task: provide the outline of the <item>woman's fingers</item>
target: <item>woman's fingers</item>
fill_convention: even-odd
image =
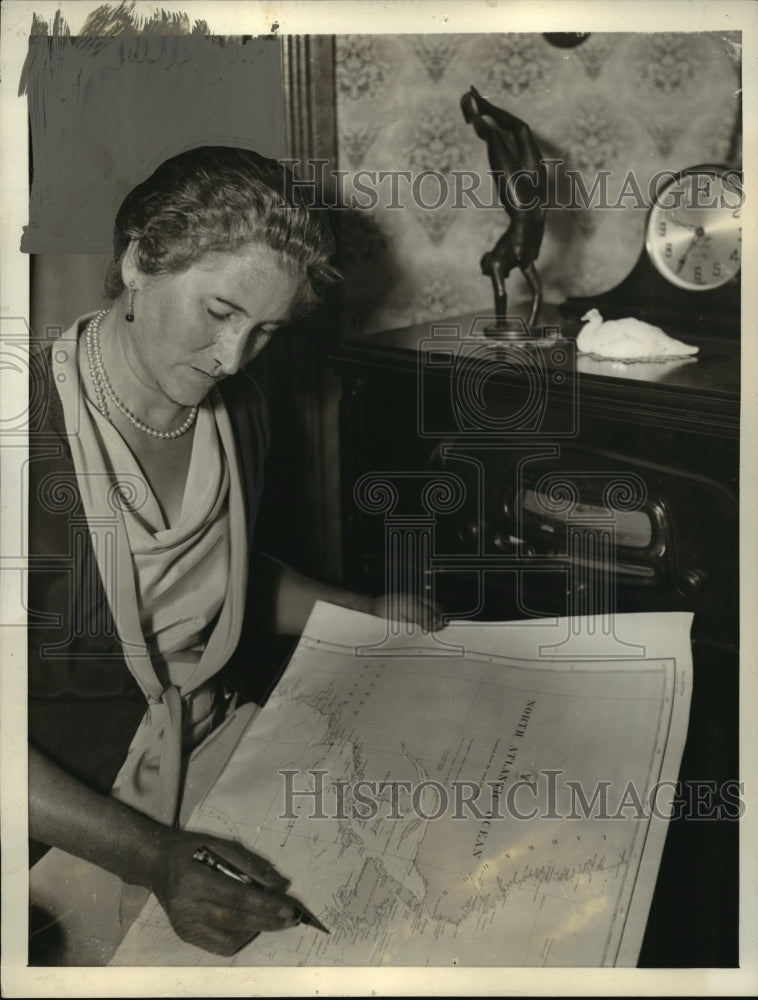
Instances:
[[[213,913],[215,922],[238,919],[255,921],[258,930],[268,930],[279,929],[283,924],[294,922],[295,912],[294,903],[281,893],[264,890],[256,886],[238,883],[216,872],[202,872],[196,885],[192,885],[192,896]]]
[[[187,921],[184,926],[174,923],[174,930],[183,940],[194,946],[215,954],[228,957],[234,955],[257,938],[261,932],[237,925],[231,928],[224,923],[218,926],[205,922],[195,921]]]
[[[200,837],[197,846],[210,848],[219,858],[231,863],[253,879],[262,886],[270,890],[284,892],[291,882],[282,875],[267,860],[236,843],[215,837]]]
[[[215,927],[231,929],[242,926],[257,931],[265,930],[269,931],[280,930],[297,925],[294,908],[275,898],[264,901],[249,898],[240,901],[238,906],[234,900],[221,902],[214,900],[201,901],[206,920]]]
[[[283,891],[264,888],[255,884],[247,885],[235,880],[220,872],[199,865],[186,873],[179,884],[180,895],[189,901],[191,905],[203,907],[217,925],[223,923],[233,926],[235,921],[243,921],[255,930],[276,930],[293,921],[295,915],[294,904],[285,897]]]
[[[262,931],[278,931],[294,927],[298,924],[293,905],[278,894],[235,882],[215,871],[201,871],[182,882],[178,895],[162,902],[175,931],[182,939],[217,954],[232,955]]]
[[[284,895],[289,883],[269,862],[238,844],[216,837],[175,830],[166,833],[162,873],[153,888],[175,931],[184,940],[217,954],[232,955],[261,931],[277,931],[296,926],[298,919],[294,902]],[[201,848],[227,866],[226,870],[203,863],[194,858]],[[228,873],[236,871],[253,879],[250,884]]]
[[[405,592],[384,594],[375,600],[375,613],[390,620],[412,622],[417,623],[424,631],[436,631],[444,627],[446,623],[442,608],[437,602]]]

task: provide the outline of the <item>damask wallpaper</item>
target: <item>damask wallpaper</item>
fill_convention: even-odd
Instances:
[[[479,270],[479,260],[505,230],[509,220],[496,198],[488,170],[486,147],[463,118],[459,100],[473,83],[482,95],[529,124],[545,159],[551,160],[551,202],[538,266],[547,300],[559,301],[567,295],[598,293],[616,285],[633,267],[641,251],[650,181],[662,170],[677,170],[705,162],[740,165],[740,33],[727,33],[591,34],[572,48],[557,47],[541,34],[437,35],[339,35],[336,40],[336,81],[338,156],[342,179],[337,227],[346,313],[350,326],[367,332],[492,307],[491,283]],[[608,207],[583,207],[568,183],[571,170],[579,173],[587,193],[604,170]],[[513,271],[507,284],[511,304],[528,295],[521,273]]]

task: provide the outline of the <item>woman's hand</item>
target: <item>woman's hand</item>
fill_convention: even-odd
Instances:
[[[260,932],[286,929],[297,925],[293,904],[283,896],[289,883],[263,859],[236,843],[211,836],[166,828],[160,835],[154,854],[155,860],[149,886],[165,911],[176,934],[189,943],[219,955],[232,956]],[[201,847],[208,847],[221,858],[253,877],[262,887],[242,883],[193,859],[193,854]]]
[[[165,910],[176,933],[190,943],[220,955],[233,955],[261,930],[277,930],[295,926],[293,902],[283,896],[288,884],[267,862],[236,843],[216,837],[169,828],[132,809],[112,797],[99,794],[56,765],[34,746],[29,746],[29,835],[107,870],[129,884],[145,886],[154,893]],[[266,887],[245,885],[193,859],[194,852],[204,845]]]
[[[390,620],[416,623],[426,632],[436,631],[444,627],[446,623],[440,605],[430,600],[408,592],[385,593],[373,600],[372,614]]]

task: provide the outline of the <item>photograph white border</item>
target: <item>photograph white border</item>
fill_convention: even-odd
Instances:
[[[28,888],[26,844],[26,654],[24,625],[2,629],[0,688],[2,885],[2,992],[4,996],[86,996],[501,995],[747,995],[758,993],[756,897],[758,882],[758,841],[756,825],[756,729],[753,707],[758,705],[758,606],[755,572],[758,561],[758,531],[754,514],[758,481],[758,373],[757,366],[758,304],[751,272],[743,283],[741,505],[741,777],[747,809],[741,825],[741,968],[734,970],[519,969],[222,969],[26,968]],[[279,34],[402,33],[580,31],[741,31],[743,35],[743,98],[745,189],[744,259],[755,263],[758,235],[756,170],[758,70],[758,7],[753,2],[690,2],[683,0],[612,2],[445,2],[307,0],[285,3],[244,0],[168,0],[156,4],[136,2],[137,14],[180,11],[207,20],[214,34],[266,34],[276,21]],[[22,228],[28,221],[28,151],[26,98],[17,95],[33,12],[50,22],[60,10],[74,35],[97,4],[86,0],[4,0],[2,10],[0,121],[0,189],[2,200],[2,228],[0,232],[0,335],[13,317],[29,317],[29,258],[18,250]],[[18,516],[11,499],[18,496],[25,449],[3,447],[0,471],[0,552],[17,551]],[[12,374],[0,369],[0,422],[24,406]],[[0,573],[0,598],[8,608],[13,596]],[[12,380],[16,390],[13,399],[1,389]]]

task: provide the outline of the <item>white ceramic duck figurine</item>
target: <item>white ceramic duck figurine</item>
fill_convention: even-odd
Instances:
[[[581,318],[587,323],[577,335],[577,347],[580,353],[591,354],[606,358],[631,360],[638,359],[691,356],[699,352],[699,347],[687,345],[669,336],[662,329],[632,317],[616,320],[604,321],[599,311],[594,307]]]

